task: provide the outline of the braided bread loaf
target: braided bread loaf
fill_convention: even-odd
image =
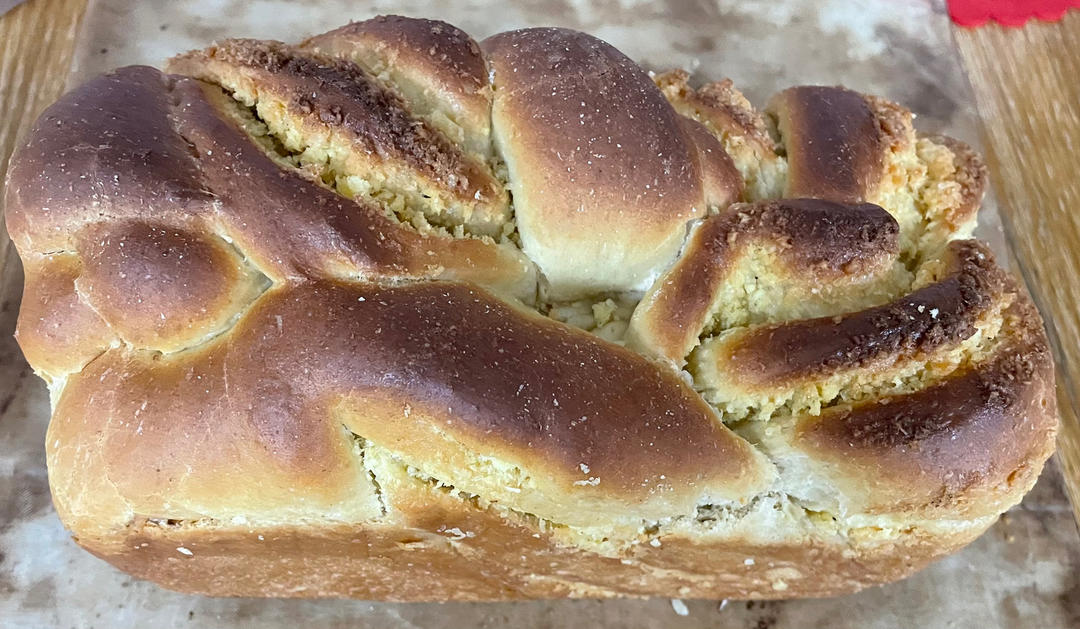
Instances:
[[[1039,316],[1023,290],[970,235],[986,179],[979,157],[954,139],[916,135],[910,112],[892,103],[835,87],[796,87],[776,95],[762,116],[726,81],[694,89],[680,70],[652,77],[612,47],[586,34],[549,28],[505,32],[481,43],[444,22],[388,17],[348,25],[297,45],[236,39],[171,60],[168,75],[147,67],[125,67],[71,91],[43,115],[12,163],[6,199],[8,229],[24,261],[26,284],[17,337],[29,361],[50,386],[54,411],[46,439],[50,481],[58,513],[84,548],[127,571],[175,589],[221,595],[336,596],[413,600],[660,595],[688,597],[781,597],[834,595],[902,577],[974,539],[1031,487],[1054,446],[1053,369]]]

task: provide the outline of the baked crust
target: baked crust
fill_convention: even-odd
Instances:
[[[783,140],[788,161],[787,184],[783,194],[788,197],[812,197],[844,202],[855,202],[867,198],[883,179],[888,138],[885,125],[881,125],[867,98],[856,92],[838,87],[802,86],[788,89],[773,97],[768,109],[777,119],[778,130]]]
[[[867,293],[867,284],[881,282],[882,275],[891,271],[898,249],[899,228],[894,218],[881,208],[871,204],[847,205],[807,198],[732,205],[729,209],[709,217],[695,228],[678,260],[646,294],[630,323],[630,343],[642,352],[682,364],[725,301],[737,298],[724,289],[735,280],[742,266],[764,253],[793,299],[824,301],[831,306],[842,289]],[[764,280],[759,273],[754,275],[754,283]],[[733,292],[745,292],[741,286],[733,286]],[[804,287],[817,292],[794,291]]]
[[[681,70],[651,77],[609,44],[563,28],[498,34],[480,44],[445,23],[388,16],[346,26],[297,45],[234,39],[171,60],[169,75],[147,67],[124,68],[74,89],[46,111],[12,161],[6,194],[7,226],[27,269],[18,341],[54,396],[46,447],[51,489],[59,515],[83,547],[127,571],[175,589],[216,595],[349,596],[390,600],[491,600],[515,598],[641,596],[764,598],[831,595],[896,580],[972,540],[1029,490],[1053,447],[1057,423],[1047,339],[1028,296],[969,235],[985,184],[985,167],[970,148],[953,139],[917,135],[907,109],[841,88],[800,87],[781,92],[761,115],[727,81],[694,88]],[[597,335],[558,319],[575,308],[588,311]]]
[[[451,138],[459,141],[467,151],[482,157],[491,156],[491,116],[492,90],[489,80],[487,63],[477,43],[470,36],[454,26],[441,21],[390,16],[380,16],[369,20],[353,23],[306,40],[300,47],[355,62],[373,75],[386,77],[407,99],[413,112]]]
[[[707,177],[731,183],[725,188],[704,185],[707,178],[702,169],[719,166],[713,161],[698,158],[699,144],[640,66],[604,42],[586,34],[563,29],[545,28],[506,32],[486,40],[482,45],[491,65],[495,93],[492,113],[496,145],[507,163],[523,250],[543,272],[551,300],[571,300],[606,292],[645,290],[659,271],[673,260],[684,238],[687,222],[736,199],[740,189],[724,163],[720,174]]]
[[[212,523],[141,523],[105,547],[81,536],[76,540],[91,552],[130,573],[175,590],[219,596],[350,597],[395,601],[485,601],[546,598],[670,596],[685,598],[741,598],[762,599],[829,596],[903,578],[936,558],[959,548],[979,535],[993,519],[957,522],[930,532],[911,525],[900,538],[853,545],[847,539],[801,528],[787,529],[782,537],[763,536],[754,529],[771,525],[774,504],[762,504],[761,517],[749,516],[739,528],[710,529],[708,523],[678,523],[653,543],[643,540],[615,558],[568,542],[524,517],[499,513],[404,474],[380,473],[388,482],[391,520],[383,524],[258,527]]]

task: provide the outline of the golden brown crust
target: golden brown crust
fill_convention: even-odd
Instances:
[[[530,301],[535,290],[535,272],[530,262],[510,246],[472,238],[451,238],[438,233],[421,234],[391,218],[373,204],[359,199],[349,200],[305,178],[299,171],[284,169],[256,147],[233,123],[225,119],[209,98],[222,97],[220,90],[189,79],[177,79],[173,89],[179,104],[175,114],[178,131],[195,151],[206,185],[214,191],[220,203],[217,217],[244,251],[259,261],[259,267],[278,277],[358,275],[362,277],[439,277],[470,280]]]
[[[354,456],[352,440],[339,424],[330,423],[318,408],[303,408],[294,397],[294,384],[243,372],[228,351],[192,350],[165,357],[150,351],[128,351],[120,348],[107,351],[70,379],[56,404],[47,435],[47,457],[57,510],[67,525],[79,535],[106,537],[116,534],[136,518],[195,519],[211,514],[227,521],[239,516],[284,521],[317,513],[331,520],[360,521],[378,510],[374,490],[361,461]]]
[[[46,446],[53,500],[63,521],[89,550],[131,572],[179,589],[217,594],[479,600],[565,596],[784,597],[834,595],[901,577],[974,538],[1028,490],[1052,450],[1056,423],[1048,345],[1033,305],[969,234],[986,178],[979,158],[960,142],[914,135],[910,112],[893,103],[837,88],[793,88],[773,101],[781,140],[775,147],[769,125],[727,81],[691,90],[685,72],[650,77],[600,39],[556,28],[498,34],[481,46],[443,22],[391,17],[346,26],[300,46],[235,39],[172,62],[186,77],[129,67],[78,88],[47,111],[13,161],[6,200],[10,231],[28,269],[18,337],[34,367],[49,380],[55,405]],[[814,198],[775,199],[785,188]],[[758,202],[726,207],[741,196]]]
[[[219,238],[141,222],[116,222],[91,224],[79,233],[76,246],[85,267],[75,283],[83,298],[125,342],[136,346],[166,351],[175,351],[200,342],[209,336],[219,332],[265,288],[267,279],[248,267],[234,249]]]
[[[974,229],[977,210],[985,188],[986,176],[983,161],[966,144],[944,136],[917,136],[912,123],[914,115],[902,106],[871,95],[861,94],[839,87],[801,86],[778,93],[770,102],[770,113],[775,117],[786,160],[787,174],[784,196],[804,196],[843,201],[864,201],[880,204],[900,222],[902,258],[907,261],[925,260],[938,255],[951,239],[969,237]]]
[[[553,27],[506,32],[482,42],[493,72],[495,92],[493,119],[496,142],[508,165],[522,247],[546,275],[552,300],[568,300],[606,291],[642,290],[675,257],[689,221],[705,214],[707,206],[695,143],[687,137],[679,117],[642,69],[608,44],[583,33]]]
[[[138,515],[154,516],[166,510],[161,500],[195,518],[236,510],[238,487],[224,495],[212,473],[224,466],[255,465],[278,471],[281,486],[251,469],[262,490],[260,511],[289,508],[292,490],[304,486],[308,509],[318,509],[317,491],[342,501],[355,465],[351,438],[341,426],[450,484],[558,522],[586,525],[602,512],[610,519],[658,518],[692,509],[700,500],[746,500],[766,484],[772,471],[761,457],[719,423],[713,411],[676,376],[623,349],[541,317],[522,313],[475,289],[452,283],[423,283],[394,288],[307,283],[290,289],[271,289],[228,334],[228,341],[171,357],[112,350],[71,380],[57,407],[54,437],[68,444],[80,437],[60,427],[75,424],[80,432],[102,433],[77,423],[83,401],[97,388],[110,393],[98,402],[97,415],[103,418],[139,418],[139,429],[114,430],[99,447],[120,495]],[[515,471],[504,479],[495,468],[484,477],[475,472],[485,459]],[[194,448],[171,447],[184,439]],[[206,448],[224,448],[218,456]]]
[[[769,112],[776,116],[788,163],[788,174],[785,197],[811,197],[842,202],[858,202],[868,198],[881,181],[885,170],[886,133],[870,103],[863,95],[841,87],[802,86],[786,89],[774,97],[769,106]]]
[[[10,176],[7,219],[12,238],[24,253],[75,249],[74,237],[84,226],[100,219],[137,221],[184,232],[226,232],[272,279],[349,275],[365,277],[438,277],[468,279],[530,301],[535,292],[535,272],[530,262],[510,246],[473,238],[453,238],[437,232],[422,233],[389,217],[370,202],[346,199],[305,177],[302,172],[274,162],[212,102],[224,97],[218,89],[187,78],[169,77],[153,69],[135,67],[94,79],[45,112]],[[58,153],[65,156],[60,170],[39,166]],[[103,177],[103,183],[93,184],[91,175]]]
[[[717,138],[702,124],[693,119],[682,116],[679,121],[687,137],[695,147],[699,163],[706,205],[711,209],[724,208],[740,198],[744,185],[742,179],[731,158]]]
[[[1045,460],[1052,452],[1057,428],[1053,382],[1053,364],[1032,304],[1023,296],[1007,314],[1006,334],[1010,337],[983,364],[962,370],[946,380],[910,394],[825,410],[820,417],[801,417],[795,428],[793,446],[827,465],[836,483],[848,485],[846,492],[869,512],[909,512],[932,518],[943,513],[972,517],[998,514],[1029,490],[1039,474],[1030,461]]]
[[[769,133],[764,119],[736,89],[730,79],[706,84],[696,90],[689,86],[689,73],[684,70],[672,70],[655,76],[654,81],[668,99],[680,113],[701,121],[722,137],[734,136],[743,138],[754,147],[754,152],[761,156],[774,154],[774,142]]]
[[[399,95],[379,84],[371,75],[352,62],[316,54],[272,41],[228,40],[201,52],[191,52],[170,61],[168,70],[218,84],[251,99],[283,106],[284,116],[296,118],[300,127],[309,135],[342,135],[357,155],[352,164],[363,174],[382,169],[405,170],[418,181],[424,194],[436,196],[457,209],[463,220],[490,236],[498,234],[507,215],[507,193],[485,165],[465,153],[441,133],[413,115]]]
[[[116,340],[115,335],[96,312],[77,293],[75,283],[82,273],[82,265],[78,257],[72,254],[54,254],[45,256],[25,256],[23,267],[25,280],[16,336],[26,359],[40,372],[48,376],[57,375],[79,370],[88,362]]]
[[[888,303],[846,315],[789,322],[752,328],[725,342],[729,349],[724,352],[727,364],[740,380],[760,384],[791,379],[820,376],[838,369],[855,367],[885,357],[893,361],[919,353],[929,353],[946,344],[959,342],[975,333],[977,320],[994,304],[998,303],[1005,288],[1006,276],[995,266],[990,252],[974,241],[955,241],[949,245],[945,278]]]
[[[794,281],[819,285],[846,277],[873,276],[877,271],[888,268],[898,249],[898,228],[894,219],[879,207],[869,204],[845,205],[812,199],[785,200],[733,205],[728,211],[707,218],[694,232],[676,264],[658,280],[636,311],[630,325],[631,344],[643,351],[681,364],[709,326],[724,284],[730,281],[738,265],[754,253],[754,245],[769,246],[773,253],[770,265],[786,271]]]
[[[779,196],[782,191],[786,161],[775,152],[777,147],[765,119],[733,85],[729,79],[706,84],[695,90],[689,86],[689,74],[683,70],[673,70],[652,77],[654,81],[665,97],[679,113],[700,123],[719,140],[746,182],[742,192],[743,200],[755,200]]]
[[[332,49],[369,54],[367,48],[377,48],[376,54],[383,56],[385,65],[415,69],[434,76],[447,87],[447,91],[463,98],[480,97],[472,106],[479,108],[485,104],[482,94],[487,86],[487,67],[476,42],[463,31],[445,22],[396,16],[379,16],[372,19],[350,24],[306,40],[301,46],[321,50]]]
[[[175,132],[169,119],[170,97],[165,77],[155,68],[132,66],[104,75],[76,88],[50,107],[39,117],[7,175],[5,214],[8,231],[22,255],[73,250],[73,238],[81,226],[96,220],[137,219],[151,213],[159,224],[181,226],[189,223],[192,214],[210,207],[214,195],[205,189],[189,145]]]
[[[625,558],[610,557],[560,542],[550,531],[540,531],[519,518],[476,507],[450,493],[418,483],[395,485],[394,522],[385,526],[259,527],[182,523],[141,526],[125,532],[122,543],[103,545],[88,537],[77,541],[96,555],[130,573],[175,590],[220,596],[345,597],[398,601],[486,601],[549,598],[671,596],[712,599],[763,599],[834,596],[902,578],[976,537],[991,521],[944,532],[924,531],[913,525],[900,542],[863,545],[855,549],[839,537],[821,540],[800,536],[782,542],[764,543],[748,531],[732,535],[682,530],[658,537],[658,545],[639,543]]]
[[[328,55],[350,59],[372,74],[390,80],[420,114],[444,131],[456,124],[465,134],[463,141],[471,152],[486,156],[491,153],[490,128],[491,91],[488,81],[487,65],[476,42],[463,31],[442,21],[392,16],[379,16],[372,19],[353,23],[306,40],[301,46]],[[450,124],[440,126],[437,117],[429,115],[437,112],[445,116]]]

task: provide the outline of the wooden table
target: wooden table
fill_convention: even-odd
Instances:
[[[76,37],[88,0],[32,0],[0,16],[0,181],[4,181],[8,162],[20,132],[28,128],[44,108],[50,104],[62,93],[69,70]],[[8,284],[16,279],[16,254],[5,229],[0,225],[0,295],[5,295]]]
[[[1074,511],[1080,523],[1080,105],[1080,11],[1073,10],[1059,23],[1030,22],[1023,29],[1005,29],[995,25],[973,29],[956,28],[954,35],[977,100],[992,180],[1001,203],[1001,213],[1016,265],[1048,322],[1058,368],[1058,399],[1062,422],[1058,452]]]
[[[1062,418],[1058,459],[1066,475],[1065,484],[1080,522],[1080,372],[1080,313],[1074,305],[1080,301],[1080,52],[1080,11],[1074,11],[1058,24],[1031,23],[1021,29],[1004,29],[993,24],[975,30],[953,29],[957,50],[971,81],[984,132],[984,143],[1006,233],[1014,255],[1013,264],[1027,281],[1051,328],[1059,369],[1058,395]],[[87,0],[31,0],[0,17],[0,176],[4,171],[17,138],[43,109],[62,93]],[[20,278],[17,259],[4,230],[0,227],[0,296],[17,292]],[[11,334],[11,329],[0,329],[0,335]]]

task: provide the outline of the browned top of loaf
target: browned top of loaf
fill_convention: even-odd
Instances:
[[[765,243],[776,250],[776,258],[771,262],[787,274],[805,281],[829,282],[841,275],[857,275],[889,263],[898,250],[898,224],[884,209],[872,204],[843,204],[813,199],[785,199],[749,204],[734,204],[727,211],[709,217],[693,232],[679,259],[644,299],[649,308],[642,310],[636,322],[645,338],[640,339],[660,355],[680,363],[707,327],[718,289],[748,253],[751,245]]]
[[[489,174],[461,154],[460,149],[409,114],[408,107],[396,93],[382,88],[368,73],[355,64],[334,58],[300,53],[294,48],[277,42],[233,38],[221,43],[202,53],[191,53],[172,62],[174,70],[193,73],[195,68],[211,60],[256,72],[261,80],[288,95],[288,105],[302,115],[309,115],[325,124],[346,129],[362,146],[362,150],[377,155],[388,154],[400,159],[428,177],[452,188],[463,197],[487,200],[497,192]]]
[[[788,180],[785,195],[792,197],[812,197],[844,202],[856,202],[866,198],[878,184],[884,172],[885,141],[876,116],[863,95],[843,88],[818,86],[802,86],[788,89],[775,96],[770,106],[777,116],[789,163]]]
[[[168,116],[171,106],[170,81],[154,68],[134,66],[98,77],[72,91],[44,112],[28,135],[28,139],[9,168],[5,212],[9,234],[22,255],[72,249],[72,242],[80,226],[101,219],[125,219],[151,215],[164,224],[182,224],[201,208],[208,212],[214,195],[205,188],[189,145],[176,133]]]
[[[360,49],[382,47],[389,49],[395,61],[404,67],[439,79],[441,84],[451,88],[462,98],[476,97],[482,99],[479,92],[488,87],[487,67],[478,45],[467,33],[452,25],[442,21],[389,15],[352,23],[306,40],[302,46],[318,49],[344,50],[350,48]]]
[[[769,478],[769,465],[743,441],[722,426],[714,412],[676,374],[588,334],[504,304],[483,291],[458,283],[426,282],[397,287],[313,282],[270,290],[230,333],[198,350],[165,356],[114,348],[71,380],[58,408],[52,440],[70,444],[104,435],[101,468],[86,472],[111,477],[136,512],[156,517],[170,501],[189,518],[210,514],[202,510],[227,509],[239,493],[251,508],[270,513],[288,508],[300,487],[309,496],[303,508],[316,510],[345,501],[355,482],[355,458],[347,429],[386,448],[420,470],[428,470],[433,448],[495,459],[516,467],[548,496],[528,509],[542,517],[583,524],[597,515],[647,517],[690,509],[706,494],[734,498],[760,488]],[[471,471],[453,465],[440,469],[439,481],[470,491],[488,487]],[[228,474],[229,492],[211,475],[232,464],[250,468],[252,460],[268,469],[247,479]],[[82,399],[96,397],[94,417],[84,417]],[[114,419],[136,417],[137,428],[124,429]]]
[[[345,199],[296,170],[275,163],[214,105],[215,99],[225,98],[219,89],[188,78],[166,76],[151,68],[133,67],[100,77],[78,88],[43,114],[10,174],[8,224],[13,239],[25,254],[74,249],[73,240],[83,227],[103,219],[143,221],[149,225],[215,233],[223,229],[273,278],[358,274],[367,277],[444,277],[469,279],[525,297],[533,292],[531,264],[512,248],[477,239],[456,239],[436,233],[421,234],[391,218],[367,201]]]
[[[798,449],[832,467],[853,494],[865,493],[872,512],[912,511],[944,517],[994,515],[1012,504],[1011,493],[1032,486],[1040,470],[1030,462],[1044,459],[1052,453],[1057,424],[1050,419],[1056,414],[1052,360],[1032,304],[1022,299],[1005,313],[1011,337],[980,365],[965,367],[950,377],[911,394],[828,408],[818,417],[803,417],[797,422],[793,443]]]
[[[491,130],[492,90],[486,61],[477,42],[459,29],[445,22],[396,16],[380,16],[369,20],[355,22],[305,41],[301,48],[349,60],[396,88],[420,117],[447,133],[461,140],[466,151],[476,156],[487,157],[492,155]]]
[[[531,265],[513,249],[476,239],[451,238],[432,233],[421,234],[388,217],[383,210],[364,200],[349,200],[295,172],[284,171],[216,110],[206,94],[221,97],[220,91],[188,79],[178,79],[177,87],[181,110],[176,114],[178,130],[199,152],[203,175],[222,203],[223,220],[228,221],[230,232],[247,240],[244,250],[260,258],[262,267],[292,276],[311,275],[316,268],[327,274],[339,274],[355,269],[377,276],[435,276],[460,277],[508,289],[515,294],[526,295],[530,292]]]
[[[795,377],[828,373],[842,367],[853,367],[883,356],[909,356],[916,352],[929,352],[943,345],[967,338],[976,331],[976,321],[1006,289],[1006,278],[987,249],[973,241],[955,241],[949,245],[946,274],[941,280],[914,291],[890,303],[841,316],[806,320],[758,327],[743,336],[731,351],[731,364],[740,375],[756,382],[776,382]]]
[[[780,134],[775,151],[763,118],[726,83],[690,90],[679,73],[655,82],[636,64],[605,42],[567,29],[530,29],[495,35],[480,46],[449,24],[387,17],[345,27],[297,46],[237,39],[177,59],[173,76],[145,67],[124,68],[86,83],[46,110],[13,160],[6,199],[8,227],[28,272],[18,339],[35,368],[52,381],[58,398],[49,436],[50,475],[58,508],[74,531],[118,532],[137,518],[261,518],[261,522],[365,522],[382,518],[395,496],[383,496],[364,452],[384,450],[402,475],[496,504],[533,523],[537,517],[574,531],[612,526],[604,535],[629,547],[646,529],[693,517],[699,506],[730,510],[730,525],[754,500],[786,492],[785,469],[725,426],[707,385],[676,366],[709,329],[718,290],[755,245],[782,286],[875,277],[898,266],[907,282],[883,305],[818,319],[757,322],[709,340],[730,343],[726,386],[784,387],[800,379],[814,383],[876,359],[908,366],[966,352],[952,372],[930,375],[894,397],[789,417],[780,445],[821,464],[819,484],[900,522],[994,514],[1019,499],[1052,448],[1055,421],[1046,337],[1025,294],[972,241],[948,244],[943,271],[912,290],[940,260],[900,259],[900,241],[933,223],[947,241],[974,212],[986,177],[976,156],[962,143],[933,139],[945,207],[915,207],[915,221],[898,220],[901,209],[869,205],[895,151],[914,161],[909,111],[841,88],[801,87],[782,92],[772,103]],[[344,151],[374,179],[396,168],[482,213],[486,202],[499,238],[472,237],[463,229],[413,227],[387,197],[337,194],[334,177],[274,148],[280,129],[255,138],[232,94],[244,86],[271,93],[299,134],[349,136]],[[553,301],[631,299],[645,291],[630,331],[649,337],[656,360],[541,315]],[[744,188],[727,147],[745,146],[738,168],[768,158],[792,198],[729,207]],[[456,107],[472,112],[464,134],[432,121]],[[386,77],[371,68],[394,55],[405,72]],[[353,54],[369,45],[394,53],[362,60]],[[983,339],[986,352],[960,347],[967,338]]]
[[[493,121],[496,141],[509,167],[518,230],[524,250],[546,276],[554,299],[571,300],[598,293],[640,290],[675,257],[689,220],[704,215],[710,207],[723,207],[737,198],[742,187],[729,158],[716,158],[723,150],[715,141],[704,142],[699,131],[674,110],[640,66],[607,43],[583,33],[557,28],[538,28],[501,33],[481,43],[491,68],[494,91]]]
[[[670,219],[669,211],[686,198],[692,198],[700,186],[695,177],[689,143],[682,134],[671,131],[678,128],[678,116],[637,64],[611,46],[589,35],[565,29],[539,28],[502,33],[482,42],[493,69],[498,98],[504,99],[507,116],[512,118],[515,144],[530,155],[530,165],[543,171],[549,192],[563,196],[584,189],[596,189],[602,203],[606,196],[624,204],[644,227]],[[544,214],[546,219],[556,221],[577,215],[577,203],[567,203]]]

